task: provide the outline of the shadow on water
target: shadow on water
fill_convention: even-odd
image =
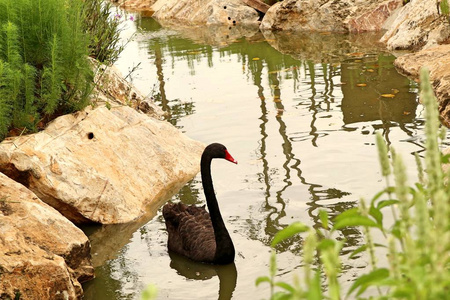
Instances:
[[[375,42],[380,36],[372,34],[354,36],[335,34],[299,33],[295,35],[284,33],[261,32],[257,29],[237,26],[227,27],[200,27],[195,29],[171,24],[160,25],[151,18],[141,18],[139,24],[143,36],[138,43],[147,53],[154,70],[151,76],[155,81],[150,94],[158,105],[169,115],[168,121],[182,129],[183,119],[190,115],[196,122],[197,104],[191,99],[171,98],[168,88],[169,78],[174,77],[179,68],[187,68],[190,76],[198,75],[198,66],[206,66],[213,76],[219,58],[233,57],[238,63],[250,91],[254,91],[256,118],[241,128],[254,131],[256,164],[254,173],[241,175],[252,181],[258,194],[253,210],[236,212],[235,222],[244,219],[246,228],[240,234],[242,239],[256,241],[258,246],[267,250],[274,235],[300,215],[304,222],[316,228],[322,227],[319,210],[326,210],[331,220],[340,213],[357,205],[358,195],[353,195],[346,185],[339,188],[325,176],[313,176],[307,167],[308,159],[322,159],[313,155],[331,135],[359,131],[359,135],[368,135],[380,128],[389,142],[392,127],[398,128],[409,136],[413,136],[421,124],[417,117],[416,85],[397,73],[392,64],[394,56],[382,52],[382,47]],[[140,223],[96,228],[89,235],[92,242],[97,279],[85,285],[87,299],[135,298],[139,291],[133,290],[125,295],[120,294],[131,281],[138,287],[140,269],[128,270],[126,260],[127,248],[135,232],[144,241],[151,260],[156,260],[158,256],[167,256],[165,236],[158,233],[163,226],[163,220],[156,208],[152,216]],[[237,276],[236,265],[214,266],[196,263],[170,252],[170,267],[187,280],[208,281],[217,276],[219,280],[218,299],[230,299],[236,294]],[[190,204],[201,204],[200,182],[194,179],[184,186],[171,200]],[[346,255],[361,243],[362,235],[357,229],[347,228],[338,232],[346,242],[341,255]],[[278,245],[277,252],[297,255],[302,252],[302,236],[297,236]],[[242,278],[243,269],[239,266],[240,280],[253,285],[255,278]],[[340,126],[322,124],[329,119],[331,124],[341,122]],[[97,294],[96,289],[104,289],[103,295]],[[285,270],[286,274],[296,267],[290,266]],[[236,223],[229,226],[237,233]],[[320,173],[321,169],[314,169],[312,173]],[[168,266],[165,260],[162,268]],[[242,191],[249,189],[246,185]]]
[[[216,276],[219,278],[218,296],[218,300],[227,300],[232,299],[233,293],[236,287],[237,279],[237,271],[235,263],[224,265],[212,265],[195,262],[185,257],[172,252],[168,252],[171,260],[170,265],[172,269],[176,270],[178,274],[188,279],[195,280],[209,280]]]

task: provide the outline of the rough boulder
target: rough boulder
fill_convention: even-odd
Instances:
[[[377,31],[381,30],[384,23],[398,7],[402,5],[402,0],[387,0],[381,2],[377,0],[361,1],[363,0],[324,0],[318,1],[312,0],[285,0],[275,4],[268,10],[261,23],[261,29],[266,30],[312,31],[325,32],[354,32]]]
[[[74,223],[95,222],[106,224],[123,223],[135,220],[144,215],[150,205],[156,202],[169,191],[192,178],[199,170],[200,155],[204,147],[201,143],[192,140],[184,135],[176,128],[167,122],[154,119],[126,105],[112,108],[100,107],[93,110],[89,108],[74,114],[62,116],[54,120],[44,131],[34,134],[6,139],[0,145],[0,171],[23,184],[31,190],[41,199],[55,208]]]
[[[414,79],[418,79],[421,67],[426,67],[430,72],[430,79],[434,90],[438,100],[438,105],[442,123],[447,127],[450,128],[450,93],[450,45],[440,45],[414,53],[403,55],[395,60],[394,64],[400,72]]]
[[[246,5],[240,0],[198,0],[194,1],[190,0],[159,0],[151,7],[154,12],[153,17],[157,20],[168,20],[180,22],[184,24],[227,24],[231,25],[238,24],[255,24],[259,23],[259,16],[256,10]]]
[[[391,50],[414,50],[431,47],[435,45],[443,43],[449,39],[450,35],[450,25],[444,16],[439,15],[437,5],[437,1],[433,0],[414,0],[402,7],[393,23],[390,25],[389,29],[382,38],[381,41],[386,44],[387,48]]]
[[[34,194],[23,186],[0,173],[0,299],[79,299],[82,295],[82,288],[80,283],[93,278],[94,272],[90,258],[90,244],[84,233],[54,209],[43,202]]]

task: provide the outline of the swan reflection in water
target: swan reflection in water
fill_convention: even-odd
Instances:
[[[171,260],[170,265],[172,269],[176,270],[179,275],[183,276],[187,279],[194,280],[209,280],[216,276],[219,278],[219,283],[218,300],[227,300],[232,299],[233,293],[235,289],[237,281],[237,271],[235,263],[224,265],[215,265],[196,262],[176,253],[169,251],[169,256]]]

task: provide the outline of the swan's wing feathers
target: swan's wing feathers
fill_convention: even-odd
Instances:
[[[212,261],[216,245],[214,233],[209,213],[206,211],[205,207],[187,206],[181,203],[177,204],[169,203],[163,207],[163,215],[166,221],[166,225],[169,236],[169,249],[195,260],[206,261]],[[205,251],[205,249],[211,250],[213,251]]]

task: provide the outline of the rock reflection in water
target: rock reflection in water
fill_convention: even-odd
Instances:
[[[170,260],[171,258],[170,267],[176,270],[178,274],[188,279],[197,280],[209,280],[216,276],[219,278],[218,296],[218,300],[227,300],[232,299],[233,293],[236,287],[237,279],[237,271],[235,263],[224,265],[214,265],[195,262],[185,257],[169,251]]]

